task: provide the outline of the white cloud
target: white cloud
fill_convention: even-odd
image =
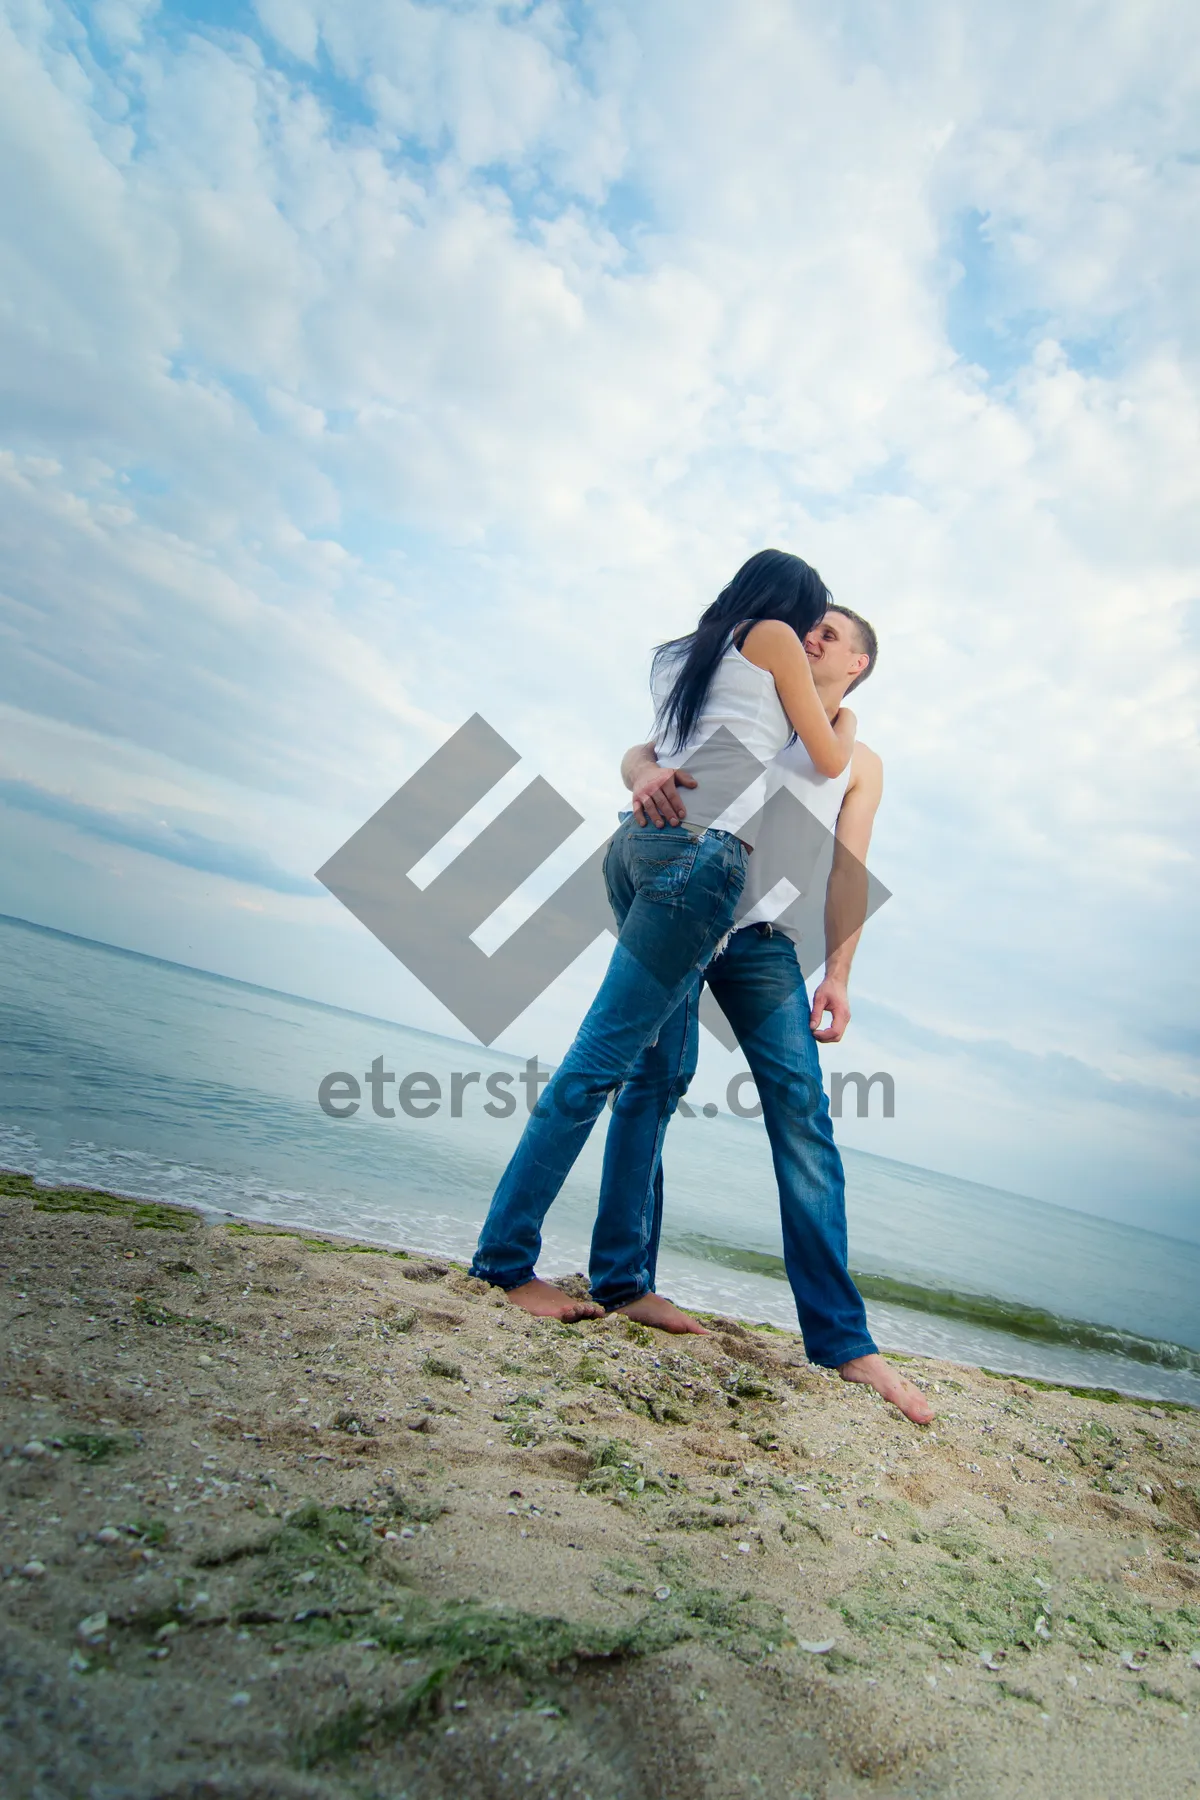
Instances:
[[[615,756],[644,730],[648,646],[683,628],[749,550],[778,541],[812,557],[840,596],[876,620],[884,648],[878,676],[858,696],[863,735],[885,754],[888,787],[872,862],[895,892],[860,952],[860,988],[929,1029],[1083,1061],[1105,1078],[1178,1089],[1198,993],[1187,906],[1194,889],[1198,418],[1194,305],[1197,165],[1189,148],[1200,56],[1184,5],[1032,7],[940,0],[905,16],[864,8],[853,31],[813,4],[530,7],[259,0],[262,40],[116,0],[89,15],[104,47],[67,14],[23,0],[0,26],[0,134],[23,179],[0,186],[0,356],[11,424],[0,476],[2,694],[22,709],[171,765],[238,843],[278,809],[303,842],[323,818],[330,848],[477,707],[585,812],[592,837],[612,818]],[[1084,1125],[1028,1092],[1031,1137],[1110,1181]],[[574,979],[519,1027],[551,1054],[585,998]],[[149,792],[120,752],[90,803],[135,813]],[[981,1086],[964,1103],[983,1161],[1001,1129]],[[21,778],[65,792],[42,738]],[[275,944],[272,979],[303,989],[315,962],[306,948],[289,979]]]

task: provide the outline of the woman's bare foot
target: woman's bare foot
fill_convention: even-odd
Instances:
[[[506,1291],[506,1298],[526,1312],[539,1317],[555,1318],[567,1324],[603,1315],[604,1308],[593,1301],[575,1299],[559,1288],[536,1277],[530,1281]]]
[[[853,1359],[839,1367],[838,1373],[845,1380],[869,1386],[913,1422],[919,1424],[929,1424],[936,1416],[933,1408],[917,1388],[903,1377],[878,1352]]]
[[[677,1307],[667,1298],[651,1292],[628,1304],[612,1309],[636,1322],[672,1333],[679,1334],[712,1335],[699,1321]]]

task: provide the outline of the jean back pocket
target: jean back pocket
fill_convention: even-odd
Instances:
[[[644,898],[672,902],[682,898],[695,865],[699,844],[697,837],[679,828],[647,826],[630,832],[626,841],[631,874],[636,892]]]

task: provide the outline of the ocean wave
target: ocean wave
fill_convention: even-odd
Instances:
[[[1121,1328],[1059,1315],[1021,1302],[961,1290],[936,1287],[880,1274],[851,1270],[852,1278],[864,1298],[1003,1331],[1018,1338],[1120,1355],[1137,1362],[1200,1374],[1200,1352],[1183,1345],[1147,1337]],[[777,1280],[787,1280],[784,1260],[777,1255],[740,1248],[699,1234],[683,1233],[669,1236],[670,1248],[711,1263]]]

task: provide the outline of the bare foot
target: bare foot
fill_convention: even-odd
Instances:
[[[612,1309],[638,1323],[677,1334],[713,1335],[710,1331],[664,1296],[651,1292],[628,1304]]]
[[[559,1288],[536,1277],[530,1281],[506,1291],[506,1299],[534,1316],[554,1318],[566,1323],[602,1316],[604,1309],[597,1302],[575,1299]]]
[[[930,1424],[936,1415],[933,1408],[917,1388],[903,1377],[880,1354],[876,1353],[856,1358],[840,1366],[838,1373],[845,1380],[869,1386],[913,1422],[919,1424]]]

